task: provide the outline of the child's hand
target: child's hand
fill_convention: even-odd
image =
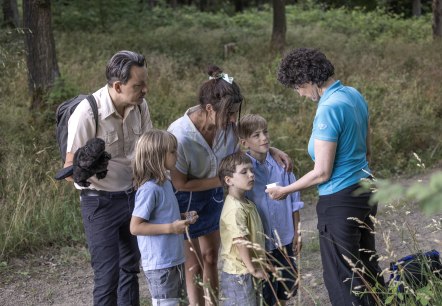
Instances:
[[[298,255],[301,251],[302,247],[302,243],[301,234],[297,232],[296,231],[294,238],[292,246],[294,254],[294,255]]]
[[[268,273],[261,269],[257,269],[252,273],[251,273],[255,278],[262,279],[267,279],[268,277]]]
[[[177,220],[172,223],[172,232],[175,234],[181,234],[185,233],[186,228],[187,226],[187,222],[189,221],[183,220]]]
[[[189,211],[184,213],[184,217],[187,223],[187,225],[194,224],[197,220],[199,217],[196,211]]]

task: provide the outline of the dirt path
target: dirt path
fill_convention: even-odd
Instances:
[[[75,247],[49,248],[4,262],[0,262],[0,305],[8,306],[25,305],[91,305],[93,284],[93,275],[89,262],[87,250],[82,246]],[[429,217],[421,214],[416,203],[403,204],[398,203],[391,205],[379,205],[377,232],[377,243],[378,252],[386,258],[380,262],[382,269],[387,268],[389,262],[420,249],[425,250],[436,249],[442,252],[442,214],[434,215]],[[300,268],[302,279],[300,295],[301,305],[329,305],[328,297],[322,279],[322,274],[318,238],[317,239],[315,205],[307,202],[302,212],[303,247],[301,255]],[[147,286],[141,273],[140,280],[142,305],[150,305]],[[404,183],[411,183],[419,179],[427,182],[430,172],[418,177],[400,179]],[[299,297],[295,297],[290,304],[294,305]]]

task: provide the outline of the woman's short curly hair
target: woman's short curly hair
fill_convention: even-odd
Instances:
[[[280,83],[291,88],[295,88],[307,83],[315,84],[321,86],[332,76],[334,75],[334,67],[324,54],[317,49],[305,48],[299,48],[291,51],[283,58],[279,66],[277,78]]]

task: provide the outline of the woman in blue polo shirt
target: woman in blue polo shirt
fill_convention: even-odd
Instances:
[[[340,81],[334,79],[334,67],[324,54],[315,49],[300,48],[291,51],[281,62],[278,73],[278,79],[280,83],[295,90],[301,95],[319,102],[308,147],[308,151],[314,162],[314,168],[295,182],[287,186],[271,188],[265,191],[274,199],[284,198],[287,194],[317,185],[319,193],[319,200],[317,205],[318,225],[324,280],[332,305],[376,305],[379,298],[367,293],[361,295],[354,293],[370,290],[377,283],[383,286],[384,282],[377,260],[375,247],[374,226],[370,216],[375,216],[378,205],[369,205],[370,192],[354,196],[354,191],[359,188],[359,180],[371,177],[368,165],[370,152],[369,135],[369,117],[367,103],[361,94],[354,88],[342,85]],[[353,273],[349,260],[360,269],[360,273]],[[362,221],[366,226],[362,228],[355,219]]]
[[[203,281],[206,286],[211,286],[206,295],[211,298],[214,304],[218,303],[217,299],[218,291],[218,275],[217,270],[218,252],[220,244],[219,221],[224,199],[222,186],[217,174],[218,165],[224,157],[236,152],[239,148],[238,139],[236,131],[236,122],[239,116],[243,97],[237,84],[217,66],[210,66],[208,70],[209,79],[202,84],[199,91],[199,104],[187,110],[185,114],[170,125],[168,129],[177,139],[178,143],[176,169],[171,171],[172,182],[177,191],[176,196],[182,213],[189,211],[196,211],[199,216],[198,222],[189,226],[189,233],[191,241],[186,240],[185,245],[186,263],[185,261],[187,291],[190,305],[205,305],[203,288],[196,283]],[[283,162],[291,167],[291,162],[286,154],[272,147],[270,153],[279,163]],[[202,270],[199,264],[200,260],[203,266]]]

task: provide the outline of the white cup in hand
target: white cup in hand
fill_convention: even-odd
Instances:
[[[273,182],[275,183],[267,184],[266,187],[267,189],[272,188],[278,186],[278,183],[277,182]]]

